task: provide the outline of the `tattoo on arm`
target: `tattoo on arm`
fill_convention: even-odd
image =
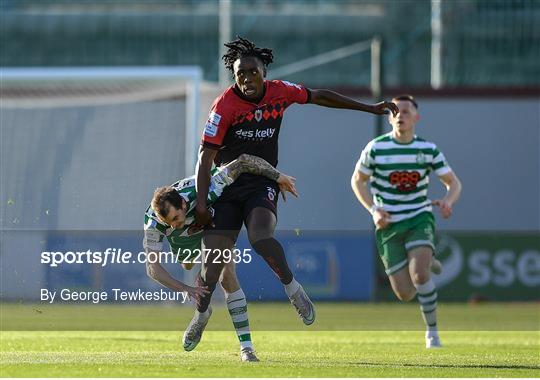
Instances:
[[[228,176],[234,180],[236,180],[241,174],[246,173],[261,175],[273,180],[276,181],[281,173],[265,160],[259,157],[246,154],[241,154],[238,158],[227,165]]]

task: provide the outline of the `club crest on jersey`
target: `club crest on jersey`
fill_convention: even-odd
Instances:
[[[426,160],[426,158],[424,154],[420,152],[419,152],[416,157],[416,162],[421,165],[425,164]]]
[[[254,116],[257,122],[260,122],[262,119],[262,110],[259,109],[254,112]]]

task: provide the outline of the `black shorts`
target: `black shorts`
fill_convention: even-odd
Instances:
[[[277,204],[279,192],[279,185],[274,181],[262,176],[247,174],[242,174],[235,182],[224,190],[220,198],[213,204],[214,214],[213,220],[216,227],[210,227],[206,229],[206,233],[230,236],[235,242],[239,231],[253,208],[261,207],[266,208],[273,212],[277,216]]]

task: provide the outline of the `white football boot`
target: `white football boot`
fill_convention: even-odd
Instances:
[[[254,350],[250,347],[244,347],[241,351],[240,355],[241,357],[241,361],[244,362],[259,362],[259,360],[256,355]]]
[[[302,286],[300,286],[296,293],[291,296],[290,299],[291,304],[294,306],[299,315],[302,319],[305,325],[311,325],[315,320],[315,309],[313,304],[304,290]]]
[[[185,351],[192,351],[197,346],[200,341],[205,328],[209,320],[212,313],[211,307],[209,305],[208,310],[208,315],[205,319],[201,319],[199,314],[196,310],[195,315],[189,324],[184,333],[183,338],[183,347]]]
[[[437,332],[427,331],[426,332],[425,338],[426,342],[426,348],[441,348],[442,346],[440,339]]]

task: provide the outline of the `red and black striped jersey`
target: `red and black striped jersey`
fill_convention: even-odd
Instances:
[[[244,153],[254,155],[264,159],[274,166],[277,166],[278,158],[278,137],[284,112],[287,107],[295,103],[303,104],[308,102],[310,97],[309,89],[301,85],[279,80],[264,81],[264,94],[260,103],[254,103],[246,99],[240,91],[234,85],[230,87],[219,97],[215,100],[206,123],[201,144],[207,147],[219,149],[215,161],[216,165],[228,163]]]

